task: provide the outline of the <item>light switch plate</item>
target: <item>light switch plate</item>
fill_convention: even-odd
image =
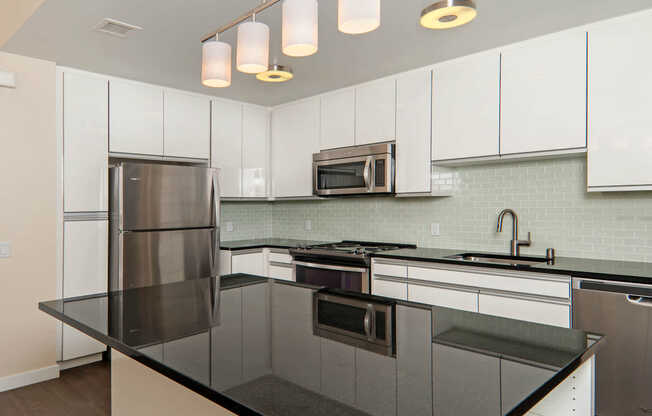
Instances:
[[[226,231],[229,232],[233,232],[234,228],[234,226],[233,222],[227,222],[226,225]]]
[[[431,223],[431,235],[434,236],[440,236],[440,224],[438,223]]]
[[[305,231],[311,231],[312,229],[312,224],[311,220],[305,220],[305,226],[304,224]]]
[[[0,258],[7,258],[11,257],[11,244],[8,242],[0,242]]]

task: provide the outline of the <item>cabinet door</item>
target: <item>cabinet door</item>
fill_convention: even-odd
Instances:
[[[422,193],[431,192],[431,70],[413,72],[399,77],[396,82],[396,188],[396,193]]]
[[[63,140],[64,212],[104,211],[108,210],[108,108],[108,80],[95,76],[66,71],[63,75]]]
[[[109,84],[110,97],[109,102],[109,123],[110,129],[109,148],[110,152],[152,155],[163,155],[163,131],[164,127],[163,118],[163,88],[138,83],[116,80],[111,80]]]
[[[273,191],[275,197],[300,197],[312,195],[312,155],[319,151],[319,99],[315,98],[287,105],[274,110],[272,117],[272,139]]]
[[[501,109],[501,137],[500,142],[501,154],[510,154],[586,147],[586,34],[582,29],[563,32],[524,42],[505,48],[502,52]]]
[[[360,409],[372,415],[383,416],[395,416],[397,413],[397,366],[395,358],[356,348],[355,353],[356,383],[356,406]]]
[[[652,106],[652,56],[649,52],[649,40],[652,35],[652,11],[640,13],[599,23],[589,29],[589,135],[588,158],[588,188],[597,187],[645,186],[652,187],[652,141],[650,135],[652,120],[649,113]]]
[[[242,176],[242,105],[234,102],[216,100],[212,101],[212,149],[211,166],[219,169],[219,178],[222,197],[238,197],[242,196],[241,180]]]
[[[243,105],[243,111],[242,134],[242,196],[247,197],[263,197],[267,196],[268,164],[269,111],[265,108],[247,105]]]
[[[342,343],[330,340],[326,338],[321,338],[321,394],[329,398],[348,405],[353,405],[355,402],[355,347]]]
[[[172,91],[165,91],[164,129],[164,156],[191,158],[206,159],[210,158],[210,99],[201,96]]]
[[[320,149],[330,149],[355,145],[355,89],[348,89],[339,91],[322,96],[321,101],[321,132]]]
[[[404,300],[407,300],[407,283],[403,283],[386,280],[382,280],[374,277],[372,284],[372,294],[375,295]]]
[[[245,273],[260,276],[264,276],[264,257],[262,251],[261,252],[240,254],[236,252],[232,254],[231,263],[232,261],[232,268],[231,273],[235,274],[238,273]]]
[[[570,306],[566,305],[511,297],[482,294],[479,295],[479,312],[485,314],[543,324],[570,328]]]
[[[436,66],[433,71],[432,100],[432,160],[445,160],[492,156],[499,155],[500,73],[500,52],[493,50],[442,63]]]
[[[395,79],[384,79],[382,80],[369,83],[356,88],[356,129],[355,144],[366,144],[394,140],[396,136],[396,83]]]
[[[474,312],[478,312],[478,294],[476,293],[425,286],[413,284],[408,284],[408,300],[412,302],[418,302],[438,306]]]
[[[108,284],[108,221],[68,221],[64,223],[63,298],[82,296],[107,292]],[[76,330],[64,324],[63,329],[63,337],[62,360],[69,360],[104,351],[107,347]]]
[[[438,344],[433,344],[433,379],[434,415],[441,416],[500,416],[500,362],[498,358]]]
[[[269,264],[268,269],[268,277],[281,280],[293,281],[294,279],[293,273],[293,269],[291,264],[286,264],[288,265],[277,263],[279,264]]]

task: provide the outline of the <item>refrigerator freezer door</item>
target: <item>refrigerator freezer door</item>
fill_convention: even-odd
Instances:
[[[215,243],[216,228],[138,232],[123,232],[121,236],[123,249],[121,285],[118,289],[126,289],[157,285],[186,280],[216,276],[217,259],[219,254],[219,248]]]
[[[135,164],[127,163],[122,166],[121,189],[122,213],[121,230],[148,230],[211,227],[216,226],[216,207],[214,195],[219,195],[214,178],[217,174],[216,170],[207,168],[156,164]]]

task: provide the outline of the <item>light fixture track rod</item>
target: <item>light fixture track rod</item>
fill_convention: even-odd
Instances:
[[[212,39],[217,35],[222,33],[245,21],[251,17],[255,14],[258,14],[263,11],[281,1],[282,0],[267,0],[266,2],[262,3],[258,6],[250,10],[239,17],[224,25],[209,34],[205,35],[201,40],[202,43]]]

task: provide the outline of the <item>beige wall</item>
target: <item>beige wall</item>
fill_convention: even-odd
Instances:
[[[16,72],[17,89],[0,88],[0,241],[9,241],[12,245],[12,257],[0,260],[0,377],[54,365],[56,358],[56,321],[37,309],[38,301],[56,299],[56,234],[57,164],[55,97],[55,63],[0,52],[0,69]]]
[[[5,44],[24,23],[46,0],[0,0],[0,47]]]

